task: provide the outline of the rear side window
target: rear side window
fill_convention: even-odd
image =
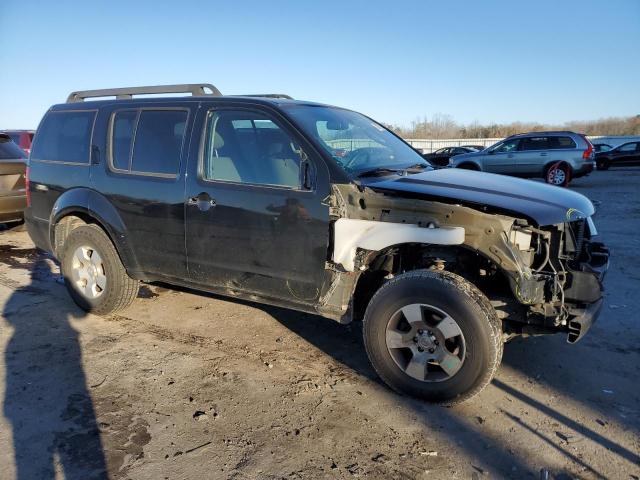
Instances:
[[[520,149],[524,151],[531,150],[544,150],[549,149],[549,141],[548,137],[531,137],[522,139]]]
[[[21,159],[26,158],[25,152],[16,145],[9,136],[0,135],[0,160],[17,159]]]
[[[550,137],[549,142],[550,143],[549,148],[554,149],[571,149],[576,148],[576,144],[570,137],[562,136],[558,136],[556,137]]]
[[[48,113],[44,119],[37,132],[31,155],[33,160],[88,164],[90,159],[90,146],[93,127],[96,111],[59,111]]]
[[[187,110],[173,109],[143,109],[135,110],[118,111],[112,115],[110,145],[110,164],[113,169],[134,173],[167,176],[178,176],[188,114]]]

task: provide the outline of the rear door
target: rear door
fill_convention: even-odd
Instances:
[[[197,123],[202,134],[199,148],[190,155],[186,194],[186,239],[189,275],[192,281],[207,286],[258,294],[263,297],[282,299],[296,303],[313,304],[318,300],[323,278],[329,240],[328,205],[322,201],[329,193],[328,171],[322,161],[300,134],[278,114],[258,106],[220,106],[201,109]]]
[[[101,111],[96,130],[102,132],[99,150],[105,153],[99,169],[95,164],[92,169],[92,185],[116,210],[124,225],[125,241],[130,245],[141,271],[160,277],[183,279],[187,276],[184,237],[184,168],[190,141],[191,125],[198,103],[167,101],[150,104],[146,102],[128,102]]]

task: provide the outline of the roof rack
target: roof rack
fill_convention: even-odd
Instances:
[[[222,96],[221,92],[214,86],[210,84],[202,83],[204,84],[182,84],[118,88],[95,90],[75,91],[70,94],[67,99],[67,103],[81,102],[89,98],[104,97],[114,96],[118,99],[131,99],[133,95],[159,94],[176,93],[191,93],[192,96]]]
[[[237,96],[252,97],[256,97],[275,98],[288,99],[293,100],[293,97],[290,96],[285,94],[248,94],[246,95],[239,95]]]

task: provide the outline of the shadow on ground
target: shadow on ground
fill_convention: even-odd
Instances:
[[[41,280],[51,280],[52,273],[46,256],[34,254],[31,265],[31,284],[16,290],[5,305],[3,317],[14,331],[6,347],[5,364],[7,380],[3,414],[11,424],[15,457],[16,479],[56,479],[56,470],[62,471],[65,479],[106,479],[105,460],[92,400],[88,392],[77,331],[70,325],[70,320],[82,318],[84,314],[69,301],[57,301],[55,310],[44,311],[37,306],[46,301],[41,298],[43,291],[37,286]]]

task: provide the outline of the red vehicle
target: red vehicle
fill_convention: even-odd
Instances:
[[[31,146],[35,131],[31,130],[5,130],[0,132],[9,135],[15,144],[17,145],[28,155],[30,154]]]

